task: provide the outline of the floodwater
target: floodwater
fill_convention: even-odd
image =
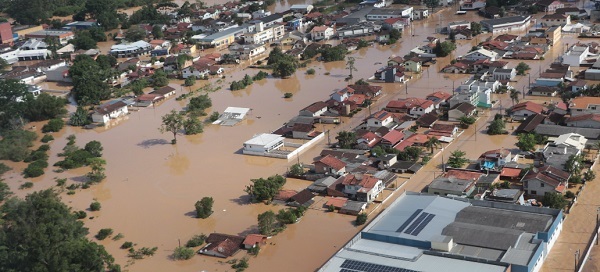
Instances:
[[[67,142],[66,136],[75,133],[79,147],[92,140],[103,142],[107,180],[86,190],[78,190],[75,195],[62,194],[63,200],[75,210],[85,210],[94,199],[102,203],[102,211],[89,212],[85,224],[90,230],[90,238],[102,228],[112,228],[115,234],[121,233],[126,237],[118,241],[106,240],[101,242],[120,264],[130,271],[223,271],[232,270],[221,259],[205,256],[197,256],[187,261],[173,261],[170,257],[174,248],[196,234],[218,232],[233,234],[244,234],[256,232],[257,215],[268,210],[276,211],[285,207],[250,203],[244,189],[251,179],[284,173],[295,161],[241,155],[242,143],[256,134],[273,131],[297,114],[299,110],[318,100],[326,100],[331,92],[346,85],[344,79],[348,73],[343,62],[327,63],[312,62],[307,68],[300,69],[289,79],[266,78],[243,90],[232,92],[227,89],[232,80],[239,80],[246,74],[255,75],[259,70],[237,68],[227,73],[225,81],[218,84],[216,79],[209,80],[215,86],[222,86],[221,90],[210,94],[214,106],[206,112],[222,111],[229,106],[252,108],[249,119],[234,127],[206,126],[203,134],[191,136],[179,136],[177,145],[169,145],[172,135],[158,132],[162,116],[173,109],[180,110],[186,103],[172,98],[155,107],[143,108],[104,127],[91,130],[69,127],[53,136],[57,139],[51,143],[49,165],[59,160],[58,155]],[[250,258],[250,271],[311,271],[316,269],[360,230],[352,224],[354,217],[324,212],[318,207],[307,212],[300,222],[291,226],[271,240],[256,258]],[[368,78],[393,55],[403,56],[416,46],[423,44],[427,36],[435,36],[433,29],[452,20],[476,20],[477,16],[471,13],[460,17],[451,17],[454,11],[448,10],[436,14],[428,21],[415,23],[414,28],[416,35],[412,37],[406,30],[400,44],[389,46],[374,46],[351,53],[356,59],[355,79]],[[459,140],[447,147],[444,156],[456,149],[465,150],[470,159],[489,149],[514,147],[515,137],[503,135],[490,137],[481,133],[495,112],[483,112],[478,124],[467,130]],[[453,81],[456,87],[470,76],[466,75],[444,75],[437,72],[449,62],[451,58],[443,58],[408,83],[408,96],[423,97],[437,89],[451,92]],[[22,179],[18,173],[24,168],[24,163],[8,163],[14,170],[4,176],[17,196],[53,186],[55,178],[69,178],[68,184],[82,182],[88,169],[69,170],[63,173],[55,173],[53,167],[49,167],[45,176],[30,180],[35,183],[33,189],[17,190]],[[431,180],[442,159],[439,155],[402,188],[409,190],[419,190]],[[129,264],[126,251],[118,248],[125,241],[132,241],[139,247],[159,247],[155,256]],[[383,84],[384,96],[373,106],[373,110],[385,106],[389,100],[406,97],[405,88],[402,84]],[[206,195],[214,198],[214,214],[203,220],[194,218],[194,203]],[[330,130],[332,140],[339,130],[348,130],[357,125],[368,112],[364,110],[354,118],[340,125],[318,125],[317,130]],[[320,144],[300,155],[298,160],[308,165],[326,143],[325,139]],[[454,55],[464,55],[477,41],[458,41],[458,48]],[[306,181],[289,180],[284,189],[301,189],[310,184]],[[545,68],[561,49],[553,48],[541,66]],[[178,85],[179,81],[172,81],[171,85],[178,93],[187,92]],[[506,106],[511,101],[506,94],[493,99],[501,99]],[[316,75],[305,75],[308,68],[315,68]],[[282,97],[287,91],[295,94],[290,100]],[[32,124],[34,130],[39,131],[42,124]],[[522,80],[516,83],[518,90],[526,81]],[[241,258],[246,254],[242,252],[234,257]],[[199,81],[197,87],[207,82]]]

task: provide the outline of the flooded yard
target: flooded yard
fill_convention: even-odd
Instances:
[[[268,210],[278,211],[282,206],[251,204],[244,189],[251,179],[280,174],[297,161],[241,155],[242,143],[256,134],[274,131],[297,114],[299,110],[318,100],[326,100],[334,90],[345,87],[344,79],[348,74],[343,61],[329,63],[313,62],[287,79],[268,78],[257,82],[243,90],[228,91],[230,81],[241,79],[245,74],[254,75],[259,70],[236,68],[226,73],[226,79],[220,84],[214,79],[209,81],[222,89],[210,94],[213,106],[206,112],[221,111],[230,106],[252,108],[251,113],[246,121],[232,127],[206,125],[202,134],[178,137],[177,145],[170,145],[172,135],[158,132],[162,116],[173,109],[181,110],[187,102],[172,98],[155,107],[143,108],[105,126],[91,130],[69,127],[53,136],[57,139],[51,143],[49,165],[59,160],[57,155],[67,143],[66,136],[75,134],[80,147],[92,139],[103,143],[107,180],[86,190],[79,190],[73,195],[62,194],[63,200],[75,210],[86,210],[94,199],[102,204],[102,211],[89,212],[85,224],[90,230],[90,238],[102,228],[110,228],[126,237],[119,241],[105,240],[101,242],[123,267],[128,263],[127,252],[119,248],[124,241],[132,241],[140,247],[159,247],[156,255],[123,268],[130,271],[229,271],[231,266],[221,263],[222,259],[198,255],[187,261],[173,261],[170,256],[180,240],[185,243],[194,234],[218,232],[233,234],[257,233],[257,215]],[[321,265],[360,229],[353,225],[354,217],[326,212],[320,206],[309,210],[299,223],[290,226],[282,233],[274,237],[256,258],[250,258],[250,268],[246,271],[312,271]],[[444,37],[434,33],[434,28],[453,20],[480,20],[473,13],[457,18],[452,17],[453,9],[434,14],[432,20],[415,23],[415,37],[406,30],[399,44],[390,46],[376,45],[353,52],[358,70],[354,74],[354,79],[369,78],[392,55],[404,56],[411,49],[424,43],[426,36]],[[449,75],[438,73],[453,57],[467,53],[478,40],[458,41],[458,47],[451,57],[440,59],[421,74],[416,74],[408,84],[408,95],[402,84],[381,84],[385,95],[372,106],[373,110],[381,108],[390,100],[410,96],[423,97],[436,90],[451,92],[453,83],[456,87],[470,75]],[[481,119],[464,133],[462,137],[444,149],[444,156],[457,149],[466,151],[469,158],[478,157],[482,152],[500,147],[513,148],[516,138],[509,135],[489,136],[481,132],[495,115],[495,110],[483,112]],[[56,178],[69,178],[68,183],[80,183],[88,169],[69,170],[63,173],[55,173],[52,166],[46,170],[46,175],[33,179],[34,189],[18,190],[23,163],[8,163],[15,169],[4,176],[17,196],[53,186]],[[433,173],[440,171],[441,158],[439,154],[401,189],[419,191],[432,180]],[[317,125],[317,131],[329,130],[333,142],[339,130],[349,130],[358,124],[368,113],[364,110],[352,119],[345,118],[342,125]],[[194,219],[194,203],[206,195],[215,198],[214,213],[207,219]],[[300,155],[299,161],[308,165],[326,144],[326,139]],[[290,179],[284,188],[299,190],[307,186],[309,182]],[[540,62],[545,68],[561,49],[553,48],[546,59]],[[274,9],[283,9],[297,1],[278,1]],[[170,85],[180,94],[187,91],[180,88],[181,81],[172,81]],[[493,100],[502,100],[505,106],[511,104],[508,95],[500,95]],[[315,68],[316,75],[306,75],[307,68]],[[293,98],[283,99],[284,93],[293,93]],[[515,84],[520,89],[526,81],[521,80]],[[53,89],[61,87],[50,84],[44,88]],[[195,88],[207,83],[199,80]],[[42,125],[32,124],[38,132]],[[100,45],[104,50],[110,43]],[[245,253],[238,253],[237,258],[243,257]]]

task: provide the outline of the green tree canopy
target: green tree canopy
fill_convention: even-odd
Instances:
[[[567,201],[562,194],[553,192],[547,192],[544,196],[542,202],[544,206],[556,209],[562,209],[566,206],[567,202]]]
[[[159,129],[160,133],[168,132],[172,133],[174,138],[172,141],[173,144],[175,144],[177,140],[176,137],[179,132],[183,129],[184,122],[184,118],[183,114],[179,113],[174,110],[172,110],[172,111],[163,116],[162,117],[162,121],[161,126]]]
[[[57,194],[49,189],[30,194],[23,200],[14,198],[6,202],[2,207],[4,215],[0,231],[0,258],[0,271],[26,271],[103,271],[113,266],[114,259],[105,251],[104,247],[88,240],[86,236],[88,231],[67,206],[61,202]]]
[[[30,95],[25,97],[25,102],[23,106],[23,115],[27,120],[32,121],[39,121],[62,117],[62,116],[66,115],[67,111],[65,107],[67,103],[66,99],[50,95],[47,93],[41,93],[38,97],[34,97]]]
[[[196,202],[195,205],[196,212],[197,218],[201,218],[204,219],[209,217],[213,212],[212,208],[214,203],[214,201],[212,197],[203,197],[201,200]]]
[[[258,226],[259,232],[263,235],[270,236],[274,234],[276,229],[278,225],[275,213],[269,210],[265,212],[258,215]]]
[[[357,142],[356,143],[357,138],[355,133],[353,132],[344,131],[340,131],[336,137],[336,139],[338,142],[338,146],[341,148],[350,149],[356,146]]]
[[[251,180],[252,184],[246,186],[245,191],[247,193],[252,197],[253,201],[271,201],[275,195],[276,195],[286,182],[285,177],[278,175],[268,177],[267,179],[262,178],[256,179]]]
[[[526,71],[530,70],[529,64],[528,66],[525,62],[520,62],[515,68],[517,72],[518,75],[525,75]]]
[[[525,151],[533,151],[535,148],[536,142],[535,135],[527,133],[522,133],[517,136],[518,140],[519,141],[515,144],[520,150]]]
[[[26,85],[17,80],[11,79],[7,79],[5,80],[0,80],[0,108],[2,112],[0,115],[0,129],[9,129],[21,127],[24,123],[22,114],[23,104],[18,102],[27,95],[27,89]]]
[[[451,153],[450,159],[449,157],[447,164],[451,167],[454,168],[460,168],[464,165],[469,162],[469,160],[465,158],[466,154],[464,151],[458,150],[456,150]]]
[[[487,133],[490,135],[496,135],[501,134],[505,132],[505,123],[503,119],[497,119],[493,121],[492,121],[488,128]]]
[[[109,98],[111,93],[110,88],[106,82],[111,72],[101,69],[98,63],[89,56],[85,55],[78,55],[75,59],[74,64],[70,67],[69,72],[70,75],[73,80],[73,87],[72,91],[78,104],[82,105],[95,104],[99,104],[101,101]]]

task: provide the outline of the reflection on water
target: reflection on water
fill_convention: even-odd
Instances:
[[[184,174],[188,169],[190,165],[190,163],[189,159],[185,156],[179,153],[178,149],[176,146],[174,153],[169,155],[165,160],[167,161],[166,163],[170,170],[170,173],[174,175],[180,176]]]

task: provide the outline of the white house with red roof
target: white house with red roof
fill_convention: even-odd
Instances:
[[[434,107],[435,109],[439,108],[439,105],[445,102],[451,98],[453,96],[452,95],[446,92],[441,91],[437,91],[435,92],[430,94],[426,96],[426,99],[431,101],[434,103]]]
[[[369,131],[357,138],[358,149],[364,150],[368,150],[373,148],[374,147],[381,141],[381,137],[374,133]]]
[[[565,122],[567,126],[574,127],[589,128],[593,128],[600,129],[600,114],[595,114],[591,113],[593,114],[585,114],[574,116],[567,118]]]
[[[535,114],[540,114],[544,112],[546,110],[544,106],[530,101],[526,101],[515,105],[509,110],[510,116],[515,120],[524,120],[528,117]]]
[[[332,28],[328,26],[315,26],[310,32],[312,41],[328,40],[335,35],[335,30]]]
[[[434,102],[430,100],[420,98],[416,98],[411,98],[395,100],[389,102],[384,109],[389,112],[402,113],[407,113],[415,117],[418,117],[431,112],[435,109]]]
[[[347,100],[348,98],[354,94],[354,90],[353,89],[349,87],[346,87],[342,89],[336,91],[330,95],[331,99],[336,101],[339,102],[343,102]]]
[[[390,148],[401,142],[404,138],[405,134],[401,131],[397,130],[391,130],[383,136],[380,143],[383,146]]]
[[[387,126],[393,122],[393,116],[391,113],[384,110],[381,110],[371,115],[367,120],[367,127],[370,128],[378,128],[384,126],[388,127]]]
[[[327,155],[314,162],[315,172],[319,174],[324,174],[337,176],[342,175],[346,173],[346,163],[331,155]]]
[[[561,194],[565,192],[568,186],[568,181],[570,177],[570,173],[564,171],[549,165],[538,168],[531,169],[528,174],[523,179],[523,189],[529,195],[543,197],[547,193],[557,192]]]
[[[373,176],[365,174],[360,174],[348,174],[339,178],[336,182],[340,181],[340,183],[344,185],[343,193],[349,197],[361,201],[370,203],[383,191],[384,187],[382,180]]]

